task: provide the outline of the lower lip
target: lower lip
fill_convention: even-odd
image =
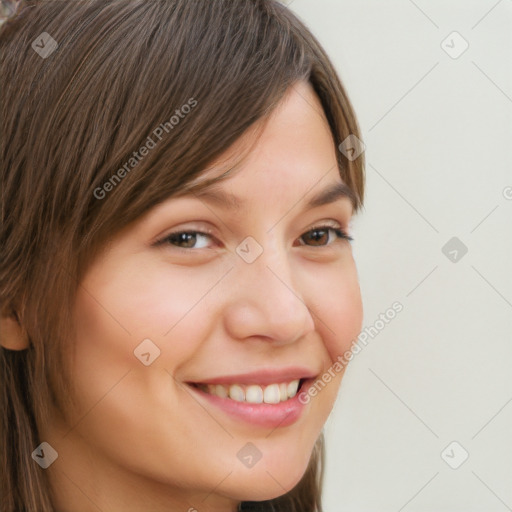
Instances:
[[[311,383],[313,379],[307,379],[302,385],[294,397],[285,401],[274,404],[254,404],[246,402],[241,402],[207,393],[199,389],[194,386],[188,385],[195,393],[216,407],[233,417],[250,424],[267,428],[274,428],[290,426],[299,420],[307,404],[304,404],[299,401],[299,393],[304,392]]]

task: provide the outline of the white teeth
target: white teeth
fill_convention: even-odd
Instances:
[[[280,401],[284,401],[288,399],[287,386],[287,384],[285,383],[281,383],[280,385],[279,383]]]
[[[245,397],[245,401],[251,403],[256,403],[258,404],[263,402],[263,392],[262,388],[258,385],[251,385],[246,388]]]
[[[234,384],[229,386],[220,384],[215,385],[211,384],[203,384],[199,385],[200,389],[210,394],[218,396],[222,398],[229,398],[236,401],[258,404],[264,403],[271,404],[276,404],[287,400],[294,397],[297,393],[300,381],[297,379],[287,383],[278,383],[265,386],[255,385],[242,385]]]
[[[296,395],[299,385],[299,380],[295,380],[288,383],[287,387],[287,391],[288,397],[292,398],[293,397]]]
[[[240,402],[245,400],[245,395],[244,391],[241,386],[234,384],[236,385],[231,385],[229,388],[229,397],[234,400],[236,401],[240,401]]]
[[[275,404],[280,402],[280,396],[279,385],[277,384],[267,385],[264,391],[263,398],[264,402],[267,403],[271,404]]]
[[[228,392],[224,386],[220,385],[215,385],[215,389],[214,394],[215,394],[220,397],[225,398],[229,397],[228,396]]]

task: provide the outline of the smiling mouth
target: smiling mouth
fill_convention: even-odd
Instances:
[[[267,385],[251,384],[247,385],[243,384],[219,384],[197,383],[187,383],[191,386],[207,394],[234,401],[255,404],[276,404],[288,401],[295,397],[307,379],[295,379],[286,382],[272,383]]]

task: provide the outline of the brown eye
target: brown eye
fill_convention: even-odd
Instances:
[[[208,241],[201,243],[199,242],[203,239],[209,240],[212,237],[208,234],[197,231],[183,231],[169,234],[163,239],[161,243],[169,244],[178,248],[185,249],[200,249],[208,247]]]
[[[354,240],[345,233],[342,229],[329,226],[320,226],[309,231],[301,236],[300,240],[304,240],[304,245],[317,246],[326,246],[330,245],[336,239],[345,239],[350,241]],[[330,235],[330,233],[334,233],[334,240]]]
[[[323,229],[315,229],[310,231],[301,237],[306,241],[312,242],[311,245],[318,245],[322,246],[327,244],[329,240],[329,230]]]
[[[171,233],[157,243],[160,245],[168,245],[174,247],[178,250],[197,249],[207,249],[214,238],[212,234],[192,230],[190,231],[182,231]],[[302,243],[299,245],[307,245],[313,247],[319,247],[328,246],[338,239],[353,240],[342,229],[329,226],[321,226],[312,229],[302,235],[299,239]]]

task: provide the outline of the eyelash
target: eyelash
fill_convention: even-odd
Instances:
[[[184,252],[196,251],[200,249],[190,248],[184,248],[176,245],[170,240],[174,237],[184,234],[188,234],[201,235],[206,237],[213,238],[213,234],[210,230],[203,231],[190,229],[192,230],[189,230],[176,231],[168,234],[157,242],[156,245],[163,245],[168,244],[172,246],[174,250]],[[309,233],[316,231],[331,231],[335,233],[337,239],[345,240],[352,242],[354,239],[350,236],[339,226],[325,225],[320,225],[312,228],[302,234],[300,238]],[[301,246],[324,248],[329,247],[332,243],[316,246],[303,243]]]

